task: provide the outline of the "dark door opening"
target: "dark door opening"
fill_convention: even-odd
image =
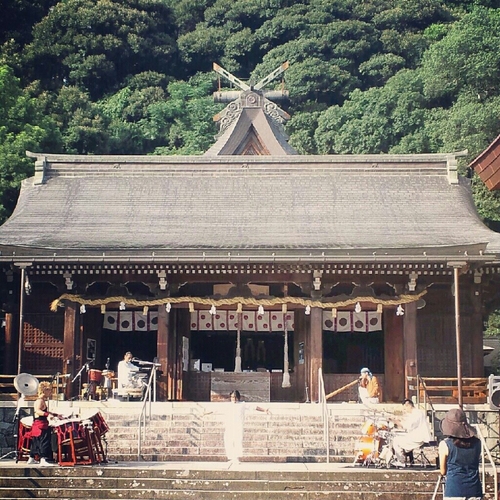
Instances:
[[[157,331],[139,332],[119,332],[103,328],[101,340],[101,354],[103,369],[107,358],[110,358],[110,369],[116,371],[118,362],[122,360],[125,352],[131,351],[134,357],[138,358],[145,361],[152,361],[157,355]]]
[[[249,332],[241,332],[241,347],[242,369],[254,371],[261,369],[269,370],[278,369],[283,369],[284,363],[284,332],[261,333]],[[230,372],[234,371],[235,365],[236,339],[236,332],[218,331],[207,332],[203,331],[191,331],[191,359],[200,359],[201,363],[211,363],[213,369],[220,368]],[[293,366],[293,332],[288,332],[288,353],[290,370]]]
[[[371,332],[339,332],[323,331],[323,369],[325,373],[336,373],[341,374],[354,373],[358,373],[362,367],[367,367],[374,373],[384,373],[384,336],[383,331]]]

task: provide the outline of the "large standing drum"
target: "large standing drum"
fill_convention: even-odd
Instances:
[[[58,422],[54,427],[58,437],[58,442],[64,444],[72,440],[75,441],[81,441],[85,439],[85,434],[84,430],[81,425],[81,419],[66,419]]]
[[[100,384],[102,377],[102,371],[100,370],[94,369],[90,369],[88,372],[88,381],[96,383],[98,385]]]
[[[30,452],[32,438],[31,437],[31,430],[34,420],[33,416],[27,416],[19,419],[18,432],[18,451],[21,454]]]
[[[107,431],[108,433],[109,428],[104,418],[100,412],[97,412],[86,419],[92,422],[92,426],[93,430],[99,432],[100,435],[104,435]]]
[[[362,436],[357,442],[355,452],[356,457],[355,462],[364,464],[368,465],[378,460],[379,459],[379,455],[385,442],[384,440],[375,436]]]
[[[102,372],[102,376],[106,378],[111,379],[115,376],[115,372],[112,370],[103,370]]]

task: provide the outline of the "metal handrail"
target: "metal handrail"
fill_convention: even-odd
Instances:
[[[498,498],[498,475],[497,468],[489,449],[488,448],[484,437],[478,424],[472,424],[475,428],[477,432],[478,438],[480,439],[481,443],[482,450],[481,455],[481,464],[482,484],[483,494],[485,494],[485,462],[484,457],[486,455],[492,467],[494,478],[494,494],[493,498]]]
[[[323,436],[326,447],[326,453],[327,463],[330,463],[329,428],[329,421],[327,403],[326,394],[323,376],[322,372],[322,368],[318,368],[318,381],[319,403],[321,404],[321,408],[323,424]]]
[[[141,462],[142,440],[145,436],[146,420],[146,409],[148,402],[149,414],[148,416],[151,420],[152,407],[152,403],[153,398],[156,402],[156,373],[157,367],[153,365],[151,372],[149,376],[148,383],[144,395],[143,399],[143,403],[139,417],[138,422],[138,435],[137,456],[137,460]]]
[[[429,404],[431,413],[431,431],[433,441],[435,436],[435,409],[428,393],[427,387],[424,380],[421,376],[417,374],[417,384],[416,399],[417,405],[420,405],[420,385],[422,386],[424,394],[424,400],[423,404],[425,413],[427,414],[427,407]]]

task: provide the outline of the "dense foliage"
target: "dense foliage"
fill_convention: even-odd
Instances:
[[[20,182],[33,171],[32,161],[26,158],[25,150],[75,153],[118,154],[200,154],[212,144],[216,130],[211,117],[221,109],[210,99],[219,82],[211,67],[214,61],[242,79],[259,80],[287,60],[291,63],[283,81],[291,96],[287,111],[293,116],[287,126],[291,144],[301,153],[406,153],[468,151],[462,169],[500,133],[500,9],[496,0],[139,0],[12,0],[5,3],[0,23],[0,186],[0,223],[13,210]],[[479,212],[492,227],[500,228],[500,198],[486,191],[480,181],[473,179],[474,192]]]
[[[0,25],[0,100],[3,112],[0,118],[0,221],[4,220],[14,206],[19,183],[32,170],[24,150],[105,154],[200,154],[209,147],[216,132],[211,116],[220,109],[210,98],[218,83],[211,64],[215,61],[240,78],[257,81],[287,60],[291,63],[283,79],[291,97],[288,110],[292,117],[287,127],[292,145],[301,153],[407,153],[469,150],[462,167],[489,144],[500,130],[500,10],[492,0],[307,0],[12,0],[6,3]],[[473,180],[477,206],[485,221],[494,227],[500,224],[500,199]]]

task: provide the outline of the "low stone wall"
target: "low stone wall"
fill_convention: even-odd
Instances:
[[[15,449],[16,443],[14,424],[15,408],[0,407],[0,457],[7,453]]]

